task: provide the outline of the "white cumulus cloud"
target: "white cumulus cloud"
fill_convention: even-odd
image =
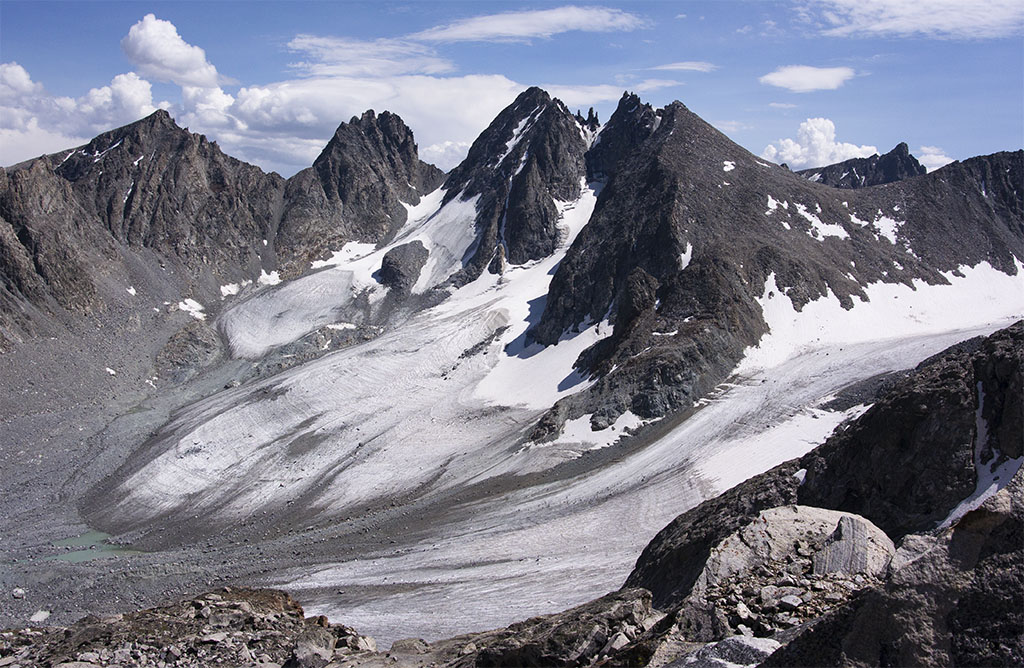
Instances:
[[[85,143],[95,134],[138,119],[151,113],[159,106],[153,102],[151,84],[133,72],[116,75],[108,85],[93,88],[79,98],[50,95],[41,83],[33,81],[29,73],[18,63],[2,63],[0,67],[0,164],[6,165]]]
[[[796,140],[788,138],[778,140],[776,144],[769,144],[762,153],[763,158],[779,163],[785,163],[794,169],[798,169],[824,166],[852,158],[867,157],[878,153],[877,148],[869,145],[858,145],[836,141],[836,132],[834,122],[826,118],[810,118],[799,125]]]
[[[474,17],[435,27],[409,36],[413,39],[424,41],[449,42],[476,41],[521,41],[533,38],[546,38],[556,34],[571,31],[602,32],[631,31],[645,26],[646,22],[634,14],[616,9],[593,7],[564,6],[551,9],[509,12]]]
[[[825,34],[837,36],[865,35],[912,36],[965,39],[999,38],[1019,35],[1024,26],[1024,3],[1018,0],[817,0],[804,6],[803,11],[826,27]]]
[[[77,101],[75,113],[82,115],[91,126],[103,129],[111,122],[122,122],[127,123],[152,113],[157,108],[153,105],[151,84],[133,72],[116,75],[109,85],[92,89],[84,96]]]
[[[121,46],[125,54],[141,73],[159,81],[172,82],[182,86],[215,87],[223,81],[215,67],[207,61],[205,52],[202,48],[189,44],[182,39],[173,23],[156,18],[154,14],[148,14],[131,28],[127,36],[122,39]]]
[[[954,161],[954,159],[945,154],[944,150],[938,147],[932,146],[920,146],[917,157],[920,163],[924,165],[930,173]]]
[[[803,65],[791,65],[778,68],[774,71],[759,78],[760,83],[783,88],[800,93],[810,92],[818,90],[833,90],[838,88],[846,81],[855,75],[855,71],[848,67],[821,68]]]
[[[461,162],[466,157],[472,142],[447,140],[439,143],[419,147],[419,157],[423,160],[438,166],[447,171]]]

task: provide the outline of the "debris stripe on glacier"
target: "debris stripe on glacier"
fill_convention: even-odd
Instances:
[[[558,344],[521,357],[508,354],[504,347],[522,336],[531,323],[529,301],[546,294],[552,269],[588,219],[597,195],[588,187],[576,203],[559,202],[566,237],[556,256],[510,269],[503,277],[487,274],[458,290],[439,306],[420,313],[371,342],[343,350],[253,386],[226,392],[190,408],[163,430],[164,451],[121,485],[128,495],[119,512],[137,518],[194,505],[212,510],[223,521],[248,515],[264,507],[283,504],[317,487],[319,509],[350,507],[421,488],[447,468],[458,470],[450,461],[474,456],[472,451],[505,432],[512,440],[518,428],[515,417],[481,421],[466,418],[490,405],[508,405],[509,398],[534,393],[524,405],[531,415],[589,382],[577,377],[571,366],[580,352],[611,328],[600,323]],[[507,324],[509,329],[483,353],[464,359],[462,354]],[[421,448],[424,422],[445,433],[434,448]],[[333,277],[348,280],[356,271],[338,271]],[[301,291],[284,300],[294,310]],[[263,473],[269,469],[277,472],[272,481]]]
[[[655,442],[621,452],[596,469],[486,498],[464,508],[460,516],[439,521],[412,540],[399,531],[391,536],[397,545],[311,569],[302,567],[276,576],[271,583],[295,591],[308,611],[341,619],[386,642],[399,637],[418,636],[430,639],[501,626],[534,615],[554,612],[585,602],[621,585],[647,541],[679,514],[746,478],[815,448],[849,413],[831,413],[818,408],[825,397],[860,379],[912,365],[962,339],[992,330],[980,329],[801,350],[770,370],[761,370],[739,384],[729,384],[708,404]],[[529,465],[537,450],[510,452],[497,449],[470,461],[479,481],[490,475],[537,468]],[[362,592],[349,598],[336,596],[338,588]]]
[[[859,406],[841,414],[819,410],[823,398],[858,380],[885,372],[906,368],[962,339],[991,332],[1021,317],[1024,307],[1024,272],[1018,262],[1018,276],[1007,276],[985,264],[962,269],[963,279],[947,273],[952,285],[874,285],[867,288],[870,301],[857,304],[850,315],[831,294],[796,311],[770,277],[761,300],[771,330],[736,369],[743,375],[738,384],[729,384],[703,408],[661,439],[584,477],[533,488],[476,505],[472,522],[440,529],[436,544],[403,548],[404,554],[381,559],[357,559],[312,573],[296,573],[286,584],[307,592],[311,610],[339,616],[388,638],[393,631],[394,609],[409,610],[399,634],[432,637],[503,625],[526,616],[559,610],[585,601],[617,586],[648,539],[679,513],[749,477],[806,452],[825,440],[837,424],[865,409]],[[412,593],[386,593],[342,607],[317,592],[326,587],[355,584],[373,589],[383,574],[390,582],[416,586]],[[491,471],[531,470],[527,452],[520,452],[521,462],[493,463]],[[599,551],[590,545],[598,534],[602,539]],[[851,314],[866,320],[857,328]]]

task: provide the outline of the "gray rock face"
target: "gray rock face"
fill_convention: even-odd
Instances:
[[[988,449],[987,463],[999,456],[1020,457],[1024,433],[1020,417],[1024,410],[1024,394],[1020,391],[1024,369],[1024,323],[1018,323],[989,337],[976,352],[958,351],[923,363],[912,377],[901,382],[851,426],[805,457],[806,479],[798,494],[800,503],[842,510],[864,515],[896,539],[908,533],[932,529],[975,489],[977,478],[974,463],[979,398],[984,397],[988,439],[978,446]]]
[[[813,555],[813,573],[820,575],[839,573],[854,575],[859,573],[875,576],[881,575],[886,569],[895,550],[893,543],[884,533],[868,521],[853,515],[844,515],[839,521],[834,532],[828,537],[822,548]]]
[[[989,336],[977,348],[954,346],[949,352],[926,361],[896,385],[867,412],[803,458],[779,465],[680,515],[651,541],[640,557],[625,586],[651,589],[656,607],[665,608],[679,603],[692,589],[714,547],[768,509],[796,503],[862,515],[897,540],[912,530],[931,530],[951,509],[974,491],[976,479],[972,457],[978,381],[973,370],[1003,368],[1003,383],[989,379],[992,406],[1003,405],[1003,411],[991,416],[992,433],[1001,433],[996,449],[1012,452],[1024,439],[1024,431],[1018,431],[1016,417],[1024,408],[1022,394],[1016,391],[1024,345],[1024,320]],[[808,469],[802,484],[793,475],[800,469]],[[824,569],[832,557],[821,557]],[[841,542],[841,533],[832,542]]]
[[[884,572],[895,549],[890,539],[879,529],[862,518],[844,513],[818,508],[793,505],[762,510],[751,522],[713,548],[696,583],[695,591],[741,578],[744,574],[772,561],[780,561],[792,553],[795,545],[802,544],[813,560],[815,574],[840,573],[851,576],[858,574],[876,576]]]
[[[419,240],[395,247],[386,253],[382,261],[379,277],[382,284],[400,292],[407,293],[411,290],[428,258],[428,251]]]
[[[311,167],[298,173],[289,180],[285,191],[278,249],[286,275],[296,274],[305,269],[310,261],[339,248],[347,241],[382,242],[389,240],[406,220],[407,212],[401,203],[414,204],[441,184],[443,173],[434,166],[419,160],[412,132],[398,116],[385,111],[378,116],[371,110],[340,125],[332,138]]]
[[[1024,508],[1024,471],[1019,471],[1009,485],[977,509],[963,517],[950,531],[918,541],[914,557],[892,573],[883,587],[874,588],[830,614],[767,659],[765,666],[931,665],[998,666],[1020,665],[1024,657]]]
[[[620,162],[637,151],[639,146],[652,134],[660,120],[658,113],[648,104],[644,103],[634,94],[625,92],[620,100],[615,111],[586,155],[587,181],[607,181],[616,173]]]
[[[641,590],[625,590],[601,598],[560,614],[538,617],[512,625],[505,629],[473,635],[463,640],[471,640],[474,649],[445,664],[457,668],[468,668],[472,666],[585,666],[618,649],[615,645],[623,646],[618,636],[630,641],[652,627],[663,616],[651,609],[649,593]]]
[[[418,159],[412,133],[396,115],[368,113],[341,126],[314,165],[287,181],[223,154],[216,144],[177,126],[165,111],[158,111],[143,120],[99,135],[86,146],[0,169],[0,348],[62,321],[103,311],[111,296],[101,286],[113,278],[145,273],[153,291],[174,295],[220,298],[218,285],[257,279],[262,272],[280,268],[286,277],[307,269],[309,261],[354,240],[378,242],[389,238],[406,219],[405,203],[413,204],[440,184],[443,173]]]
[[[158,111],[145,119],[103,134],[59,161],[60,154],[44,158],[56,175],[66,180],[89,218],[97,218],[116,241],[131,246],[152,248],[179,258],[186,267],[197,270],[208,265],[230,267],[262,264],[253,240],[273,238],[277,222],[276,211],[285,180],[223,154],[216,144],[176,126],[166,112]]]
[[[814,182],[838,188],[853,189],[889,183],[924,174],[928,171],[909,152],[907,144],[902,142],[882,156],[876,155],[866,158],[855,158],[827,166],[796,171],[796,173]]]
[[[88,616],[68,628],[25,629],[4,633],[0,638],[0,655],[4,664],[43,666],[170,665],[193,668],[215,665],[236,666],[267,665],[321,668],[333,661],[357,658],[375,650],[374,640],[359,635],[349,627],[329,624],[325,617],[305,617],[302,608],[284,592],[272,590],[226,589],[158,608],[104,618]]]
[[[651,587],[656,605],[672,612],[658,628],[620,650],[620,657],[645,657],[683,652],[685,642],[710,642],[737,632],[774,636],[785,644],[763,665],[1017,665],[1024,650],[1024,587],[1021,583],[1024,561],[1024,470],[1019,470],[1007,486],[941,533],[934,534],[935,515],[943,515],[974,490],[973,471],[965,474],[961,460],[940,446],[933,450],[883,434],[903,419],[924,439],[936,434],[918,423],[933,410],[946,410],[954,430],[961,410],[976,419],[977,384],[990,387],[993,427],[1005,429],[991,447],[993,456],[1024,441],[1016,421],[1022,399],[1016,384],[1017,356],[1024,351],[1024,320],[977,343],[955,347],[927,361],[893,387],[873,408],[800,460],[780,465],[681,515],[650,543],[640,558],[626,585]],[[796,497],[802,505],[828,496],[829,478],[837,491],[833,506],[844,512],[828,531],[800,531],[785,518],[801,516],[804,506],[787,506]],[[927,479],[945,480],[963,475],[971,480],[955,497],[947,487],[929,484]],[[962,408],[945,403],[962,385],[975,388]],[[846,513],[871,510],[888,537],[862,518]],[[903,465],[908,487],[888,478],[892,469]],[[792,475],[799,468],[809,468],[802,486]],[[812,466],[817,466],[813,494],[808,491]],[[895,553],[889,538],[903,536]],[[924,512],[924,501],[944,510]],[[808,516],[831,512],[809,507]],[[997,381],[991,377],[995,368],[1003,368]],[[855,479],[857,494],[847,493]],[[972,432],[963,448],[970,450]]]
[[[449,174],[445,182],[447,201],[457,196],[466,199],[478,196],[476,226],[479,241],[464,270],[456,276],[455,283],[460,284],[477,277],[492,261],[501,248],[507,263],[518,264],[550,255],[559,241],[558,212],[552,200],[568,201],[578,197],[585,172],[584,154],[588,148],[579,123],[563,104],[538,88],[530,88],[518,96],[473,143],[466,159]]]
[[[546,345],[607,315],[615,324],[614,335],[582,354],[576,367],[597,377],[591,388],[567,398],[541,420],[531,437],[540,441],[555,434],[564,420],[591,413],[609,422],[626,410],[651,419],[682,409],[726,377],[747,347],[759,340],[766,328],[757,302],[769,274],[797,308],[830,292],[848,309],[865,296],[862,286],[872,282],[905,282],[915,277],[935,284],[948,282],[939,272],[982,261],[981,248],[1003,272],[1016,273],[1013,257],[1024,254],[1024,193],[1009,184],[1024,177],[1024,152],[996,154],[951,165],[940,173],[855,191],[842,191],[808,181],[758,160],[678,103],[672,103],[635,137],[633,150],[608,151],[616,157],[613,174],[602,191],[590,223],[578,236],[553,278],[542,316],[529,335]],[[609,148],[617,120],[614,116],[587,157],[597,161],[609,131]],[[884,216],[903,223],[890,240],[875,223]],[[641,123],[647,114],[630,99],[627,104]],[[837,225],[826,235],[814,221]],[[672,337],[652,336],[652,332],[676,332]]]
[[[645,548],[624,586],[646,588],[652,592],[655,606],[662,610],[677,605],[688,595],[703,570],[712,549],[731,534],[749,523],[763,510],[795,503],[798,482],[793,475],[799,467],[796,462],[787,462],[712,499],[681,515],[660,532]]]
[[[776,650],[781,645],[776,641],[765,638],[751,638],[740,636],[735,636],[718,642],[707,645],[694,654],[675,664],[669,664],[695,668],[725,668],[731,666],[753,666],[758,664]]]

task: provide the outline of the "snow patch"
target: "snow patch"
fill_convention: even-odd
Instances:
[[[116,376],[117,374],[115,370],[109,367],[108,366],[105,370],[108,374],[112,376]]]
[[[680,271],[685,270],[690,263],[692,258],[693,248],[691,244],[688,242],[685,250],[680,256]]]
[[[819,217],[810,211],[802,204],[796,203],[795,206],[799,215],[809,222],[811,226],[807,233],[813,238],[836,237],[842,239],[850,238],[848,233],[840,224],[829,224],[823,223]],[[820,205],[816,209],[820,214]]]
[[[432,289],[461,267],[475,240],[475,203],[478,197],[463,201],[458,195],[442,208],[445,190],[439,189],[421,198],[416,206],[403,203],[408,213],[406,222],[387,246],[375,250],[370,244],[348,243],[328,260],[316,266],[320,269],[242,302],[223,315],[220,321],[234,355],[250,358],[259,357],[271,348],[293,341],[339,319],[361,322],[367,306],[373,310],[389,292],[374,277],[386,253],[395,246],[420,240],[430,255],[412,291],[419,293]]]
[[[186,298],[178,303],[178,309],[187,313],[198,320],[205,320],[206,316],[203,305],[197,301],[191,298]]]
[[[898,221],[885,215],[880,209],[873,223],[880,235],[885,237],[895,246],[897,242],[897,234],[905,221]]]
[[[345,244],[340,251],[335,251],[330,258],[323,260],[316,260],[311,263],[311,269],[317,269],[330,266],[335,266],[355,261],[373,253],[376,248],[376,244],[353,241]]]
[[[617,418],[614,423],[601,430],[593,430],[591,424],[592,414],[587,414],[575,419],[567,420],[559,437],[553,441],[541,443],[529,443],[525,449],[572,446],[583,446],[580,455],[584,451],[602,449],[613,445],[633,431],[651,422],[643,419],[628,410]]]
[[[920,279],[914,279],[912,287],[902,283],[873,283],[863,289],[869,299],[846,311],[831,290],[823,297],[804,305],[801,311],[796,311],[791,301],[777,285],[774,272],[766,280],[763,295],[757,299],[762,308],[769,331],[755,347],[749,347],[735,372],[742,374],[773,367],[801,351],[830,345],[907,337],[1009,322],[1024,317],[1024,264],[1016,259],[1017,275],[1007,275],[984,261],[973,267],[960,266],[961,278],[950,272],[942,274],[951,285],[931,285]]]
[[[854,212],[849,213],[850,221],[855,224],[862,227],[866,227],[871,224],[869,221],[863,220],[857,217]],[[844,201],[844,205],[846,204]]]
[[[735,167],[735,161],[723,161],[723,171],[728,172],[732,171]]]
[[[504,160],[516,147],[525,131],[529,130],[528,123],[531,127],[535,114],[542,108],[538,106],[519,122],[513,131],[513,134],[506,144],[506,149],[494,164],[498,167]]]
[[[108,152],[116,148],[121,144],[123,140],[118,140],[117,142],[101,152],[93,154],[94,158],[93,162],[96,163],[100,161]]]
[[[126,290],[127,293],[133,296],[135,296],[137,293],[136,289],[132,286],[129,286]]]
[[[251,280],[245,280],[240,283],[232,283],[219,286],[222,298],[229,296],[237,295],[241,289],[253,284]]]
[[[545,298],[555,269],[576,237],[589,220],[597,200],[596,190],[582,183],[581,195],[577,201],[554,201],[560,215],[561,240],[555,253],[544,259],[512,267],[499,277],[487,274],[459,290],[449,302],[438,307],[439,311],[471,308],[477,302],[509,324],[508,328],[497,341],[502,348],[497,360],[475,389],[474,396],[492,405],[518,405],[533,408],[547,408],[558,399],[585,388],[595,382],[572,368],[576,360],[586,348],[612,333],[612,327],[606,316],[602,323],[583,323],[578,333],[566,332],[556,344],[545,347],[539,344],[525,345],[525,333],[539,316],[535,305]]]
[[[746,437],[731,439],[728,444],[698,464],[697,469],[700,475],[713,481],[718,489],[728,489],[770,468],[780,462],[802,456],[825,441],[839,424],[866,411],[868,407],[860,405],[841,412],[826,411],[815,408],[808,408],[779,423]]]
[[[277,270],[268,273],[264,270],[261,269],[261,274],[257,280],[259,285],[268,286],[278,285],[282,282]]]

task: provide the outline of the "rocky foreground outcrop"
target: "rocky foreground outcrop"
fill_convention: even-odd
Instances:
[[[110,617],[87,616],[67,629],[47,628],[3,632],[0,637],[0,666],[60,666],[64,668],[91,668],[97,666],[171,666],[185,668],[212,666],[324,666],[334,657],[375,651],[376,643],[345,626],[331,624],[323,617],[306,618],[300,605],[283,591],[224,588],[219,591],[164,607]]]
[[[1011,666],[1024,664],[1024,395],[1024,324],[1024,320],[987,338],[956,346],[892,382],[865,415],[841,427],[826,443],[801,458],[780,465],[679,516],[648,545],[622,590],[562,613],[534,618],[497,630],[428,643],[418,639],[399,640],[386,652],[377,652],[373,641],[321,618],[303,619],[301,608],[282,592],[227,589],[163,608],[104,619],[87,617],[68,629],[26,629],[0,634],[0,666],[62,665],[68,668],[121,665],[332,666],[707,666],[740,665],[798,666],[899,665]]]

